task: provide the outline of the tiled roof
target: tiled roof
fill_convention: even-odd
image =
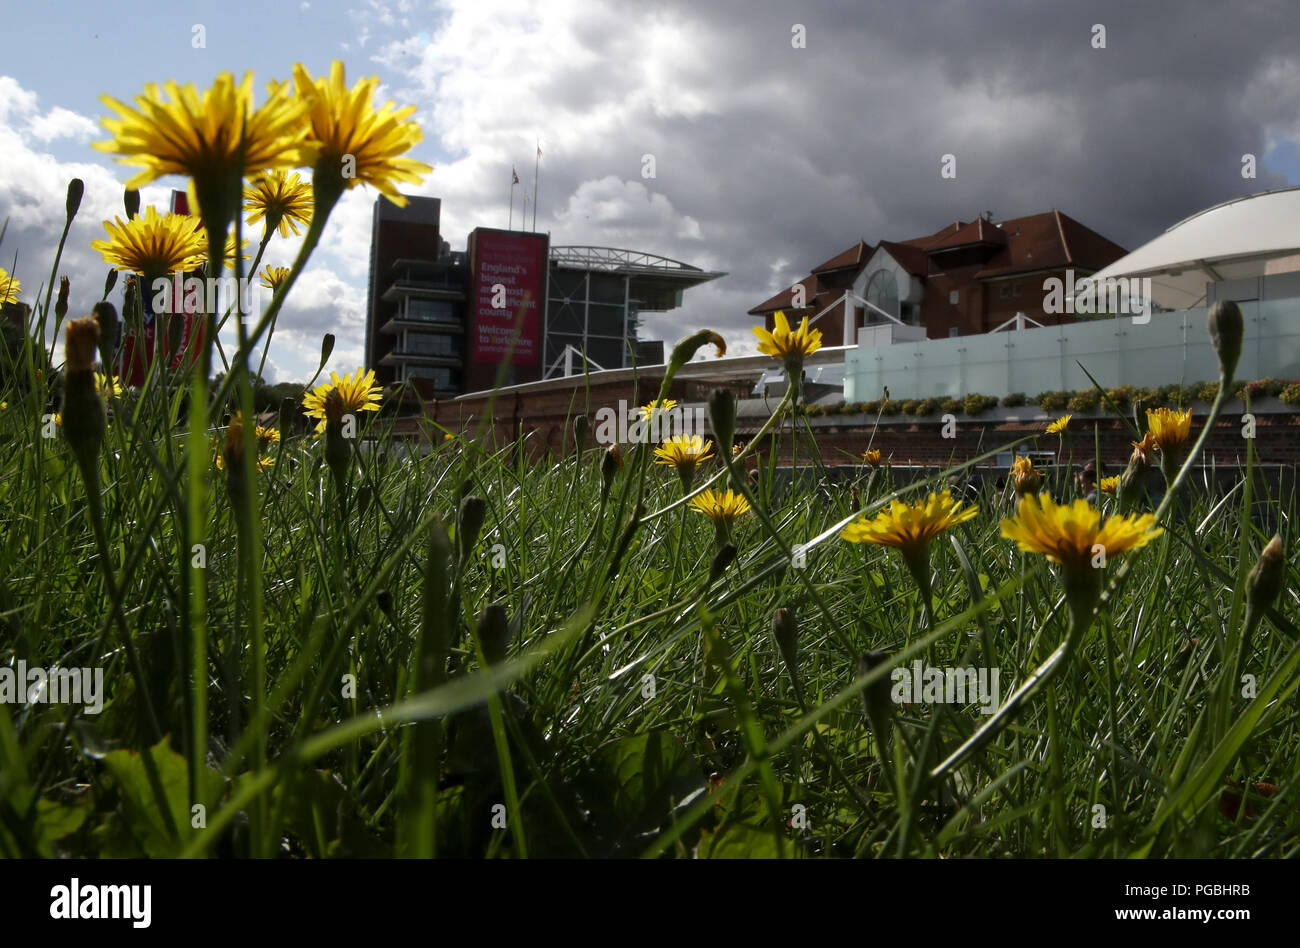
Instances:
[[[1006,246],[1009,241],[1006,232],[994,224],[982,218],[961,227],[924,248],[930,252],[964,246],[979,244]]]
[[[958,220],[929,235],[896,242],[928,250],[937,245],[952,235],[969,225],[965,222]]]
[[[909,273],[915,276],[926,276],[930,269],[930,260],[927,251],[910,244],[887,241],[881,241],[878,247],[883,249]]]
[[[1099,269],[1125,254],[1126,250],[1057,210],[1001,222],[1001,228],[1008,238],[1008,246],[990,258],[986,267],[975,274],[975,279],[991,279],[1027,272],[1068,267]]]
[[[788,310],[796,309],[792,305],[794,286],[790,286],[748,311],[748,315],[765,315],[780,310]],[[799,281],[797,285],[804,286],[809,304],[813,303],[818,293],[818,283],[815,275],[811,275]]]
[[[858,243],[823,263],[813,268],[811,272],[815,274],[850,267],[858,268],[865,264],[875,249],[862,239]]]
[[[1071,267],[1097,271],[1127,253],[1125,249],[1059,211],[1053,211],[1011,219],[995,224],[982,218],[969,222],[958,220],[929,235],[902,241],[881,241],[876,249],[884,249],[909,273],[920,278],[941,272],[943,256],[931,260],[932,253],[963,246],[984,245],[992,251],[983,268],[967,279],[984,280],[1005,278],[1020,273]],[[749,315],[764,316],[783,309],[791,316],[815,314],[835,301],[844,291],[820,285],[817,274],[863,267],[875,251],[869,243],[862,241],[814,268],[809,276],[800,281],[807,293],[807,306],[801,309],[792,306],[793,287],[787,288],[749,311]]]

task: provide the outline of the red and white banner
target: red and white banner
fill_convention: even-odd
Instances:
[[[480,363],[498,364],[506,360],[521,307],[526,307],[510,360],[514,365],[538,365],[540,360],[541,314],[544,308],[549,244],[547,236],[479,228],[471,234],[470,249],[473,272],[470,327],[473,360]]]

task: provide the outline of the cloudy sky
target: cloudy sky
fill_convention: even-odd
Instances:
[[[257,81],[288,78],[295,61],[319,75],[341,58],[350,80],[378,74],[382,97],[415,106],[426,138],[412,155],[436,167],[417,192],[442,197],[443,233],[458,250],[473,226],[507,226],[511,165],[530,189],[537,141],[543,150],[537,224],[557,244],[599,244],[660,253],[728,276],[688,294],[683,309],[644,320],[650,335],[671,340],[704,325],[724,332],[737,354],[754,350],[746,310],[858,240],[907,239],[990,210],[998,220],[1057,208],[1131,249],[1192,212],[1235,196],[1300,183],[1300,9],[1290,0],[1073,3],[983,0],[629,2],[625,0],[395,0],[118,4],[4,1],[0,86],[0,219],[9,218],[0,263],[19,277],[29,302],[48,274],[62,221],[67,179],[83,177],[87,192],[61,268],[74,282],[74,309],[86,311],[102,290],[105,266],[87,245],[104,234],[101,221],[122,213],[122,185],[133,172],[88,147],[102,137],[103,92],[128,102],[147,82],[174,79],[206,88],[220,71],[254,71]],[[267,366],[271,380],[306,379],[315,369],[322,332],[338,335],[332,367],[347,371],[361,362],[372,189],[348,192],[284,314]],[[297,245],[275,240],[266,261],[286,265]],[[144,201],[165,209],[169,181],[144,189]],[[956,156],[956,179],[939,176],[944,154]],[[1245,154],[1256,156],[1256,178],[1241,176]],[[654,178],[644,177],[645,155],[654,155]]]

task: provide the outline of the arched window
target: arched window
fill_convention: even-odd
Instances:
[[[865,297],[867,301],[895,318],[899,318],[899,297],[897,283],[891,270],[883,269],[877,271],[870,276],[866,288]],[[876,322],[882,319],[878,312],[872,311],[868,316],[868,322]]]

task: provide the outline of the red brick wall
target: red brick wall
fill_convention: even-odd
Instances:
[[[812,419],[818,450],[826,464],[852,463],[870,444],[895,464],[947,465],[965,461],[1019,439],[1037,438],[1020,449],[1057,450],[1061,439],[1043,432],[1044,422],[1013,422],[975,418],[958,421],[954,439],[943,439],[941,418],[935,416],[925,419],[883,419],[878,427],[823,417]],[[530,458],[572,449],[571,419],[585,408],[592,426],[593,444],[597,410],[604,406],[616,407],[621,398],[629,405],[642,405],[656,396],[663,373],[643,372],[636,387],[629,382],[593,385],[588,393],[581,388],[499,396],[495,404],[493,426],[498,445],[508,444],[517,432],[535,432],[527,447]],[[1099,432],[1102,461],[1112,473],[1118,473],[1131,453],[1132,435],[1118,419],[1091,420],[1076,415],[1071,425],[1066,451],[1072,446],[1076,464],[1094,457],[1094,426]],[[1295,465],[1300,463],[1300,416],[1290,412],[1256,414],[1255,454],[1257,463]],[[1204,458],[1222,466],[1244,463],[1247,450],[1239,414],[1228,413],[1217,425]],[[454,432],[478,423],[489,399],[485,395],[428,404],[428,417]],[[677,379],[671,386],[670,397],[683,404],[705,402],[716,383]],[[738,422],[737,440],[746,441],[761,426],[762,420]],[[784,432],[779,457],[788,463],[793,454],[792,435]],[[401,419],[398,433],[414,434],[419,430],[415,419]],[[800,434],[799,458],[808,458],[812,447],[806,432]],[[747,382],[731,386],[738,398],[748,397]],[[1204,414],[1193,418],[1193,438],[1198,437]]]

